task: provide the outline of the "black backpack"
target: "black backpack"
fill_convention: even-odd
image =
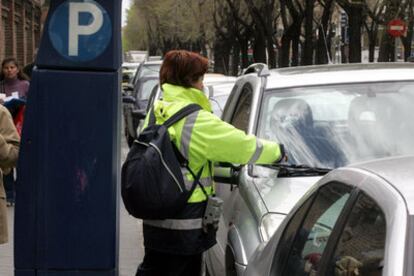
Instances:
[[[179,212],[186,204],[197,184],[203,169],[202,167],[196,176],[189,168],[186,161],[178,151],[170,139],[168,128],[186,116],[202,108],[196,104],[190,104],[179,111],[162,124],[160,125],[155,124],[155,117],[152,109],[150,112],[149,124],[134,142],[122,167],[121,184],[121,193],[124,204],[128,212],[136,218],[147,219],[163,219],[170,218]],[[190,190],[186,189],[181,169],[183,165],[191,172],[195,180]]]

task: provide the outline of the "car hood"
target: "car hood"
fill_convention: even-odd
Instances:
[[[254,183],[257,188],[259,193],[263,200],[268,212],[287,214],[299,200],[322,176],[290,177],[277,177],[276,173],[267,175],[266,177],[261,177],[255,178]]]

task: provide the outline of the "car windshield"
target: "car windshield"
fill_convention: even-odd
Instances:
[[[157,85],[159,80],[157,79],[148,79],[141,84],[141,88],[138,97],[141,100],[148,100],[150,96],[151,92],[155,86],[156,85]]]
[[[264,95],[257,133],[259,137],[280,142],[285,145],[288,153],[289,163],[329,168],[333,168],[371,159],[399,155],[414,154],[414,120],[410,120],[414,106],[414,82],[383,82],[379,83],[353,84],[271,90]]]

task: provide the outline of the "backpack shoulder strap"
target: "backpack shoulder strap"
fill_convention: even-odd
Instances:
[[[189,104],[177,112],[162,124],[168,128],[178,121],[194,112],[199,110],[201,109],[200,105],[196,104]]]
[[[154,107],[152,107],[149,112],[149,117],[148,126],[151,126],[155,124],[156,122],[156,120],[154,112]]]

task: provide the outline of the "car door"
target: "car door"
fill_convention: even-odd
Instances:
[[[227,245],[227,239],[229,227],[236,212],[234,209],[238,193],[237,186],[223,183],[216,183],[216,194],[224,201],[223,208],[223,214],[221,218],[217,234],[217,245],[209,253],[210,263],[214,264],[209,269],[214,271],[213,275],[223,275],[225,263],[225,252]],[[253,91],[250,85],[246,85],[238,93],[239,97],[231,99],[237,102],[236,103],[230,122],[234,126],[246,132],[249,125],[249,119],[252,103],[253,95]]]
[[[237,128],[246,132],[248,128],[249,122],[249,118],[251,109],[253,92],[250,86],[246,85],[242,90],[232,117],[230,123]],[[237,188],[236,186],[228,185],[230,184],[217,183],[216,188],[216,192],[219,197],[224,201],[223,212],[224,222],[226,226],[231,222],[234,211],[232,208],[234,205],[234,200],[230,200],[230,197],[234,198],[235,197],[234,193]],[[225,244],[227,241],[227,228],[225,233],[218,238],[221,239],[220,243]],[[224,227],[221,228],[224,230]]]

